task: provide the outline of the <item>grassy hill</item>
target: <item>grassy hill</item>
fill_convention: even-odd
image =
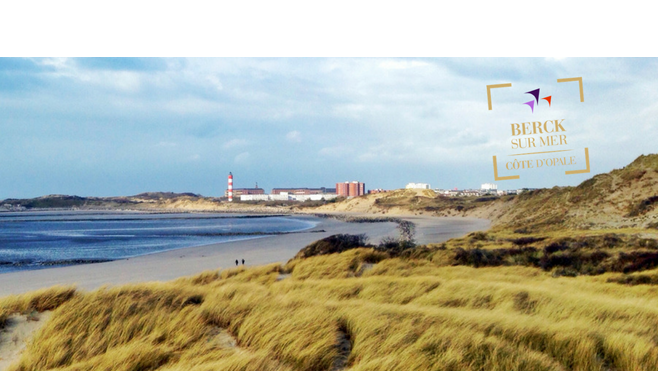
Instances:
[[[257,204],[251,203],[235,202],[229,203],[214,197],[206,197],[192,193],[154,192],[148,192],[132,196],[104,197],[86,197],[63,195],[50,195],[29,199],[7,199],[0,201],[0,211],[15,208],[19,205],[26,209],[66,209],[89,210],[126,210],[149,211],[204,211],[267,212],[278,213],[290,211],[290,205],[270,205],[266,203]]]
[[[538,190],[522,194],[511,200],[503,211],[494,216],[499,224],[503,224],[513,227],[529,226],[539,229],[550,229],[571,228],[582,229],[606,227],[653,227],[658,221],[658,209],[654,206],[658,205],[658,155],[653,154],[646,156],[641,156],[624,168],[597,175],[575,187],[558,187]]]
[[[315,209],[316,212],[350,212],[395,215],[419,214],[443,216],[465,215],[468,211],[488,205],[499,198],[495,197],[449,197],[437,194],[431,190],[400,189],[382,193],[370,194],[320,206]]]
[[[65,195],[50,195],[29,199],[6,199],[0,201],[0,211],[13,210],[20,208],[29,210],[34,209],[64,209],[87,210],[124,210],[147,211],[203,211],[226,212],[273,213],[289,213],[292,209],[311,208],[324,203],[316,201],[299,203],[295,201],[247,201],[243,202],[237,199],[229,203],[224,199],[213,197],[205,197],[201,195],[192,193],[154,192],[147,192],[131,196],[103,197],[85,197]]]
[[[142,208],[155,206],[158,207],[177,201],[185,200],[195,202],[207,200],[208,201],[214,201],[216,200],[191,193],[153,192],[139,194],[134,196],[116,197],[85,197],[65,195],[50,195],[29,199],[7,199],[0,201],[0,205],[16,206],[19,205],[28,209],[69,208],[85,209],[102,208]]]
[[[470,216],[486,218],[492,220],[496,228],[525,228],[531,230],[541,230],[615,228],[642,228],[658,226],[658,154],[642,155],[624,168],[597,175],[575,187],[557,187],[526,192],[516,196],[490,197],[450,197],[439,195],[429,190],[399,190],[353,198],[334,204],[320,207],[317,211],[356,212],[380,214],[405,214],[412,213],[445,216]]]

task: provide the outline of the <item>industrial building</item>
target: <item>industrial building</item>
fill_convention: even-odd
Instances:
[[[232,172],[229,172],[228,179],[228,187],[225,193],[225,197],[227,197],[228,201],[231,202],[233,201],[233,196],[252,195],[261,195],[265,194],[264,189],[258,187],[257,182],[255,188],[233,188],[233,177]]]
[[[312,194],[308,195],[304,194],[291,194],[284,192],[277,194],[269,194],[247,195],[241,195],[240,198],[241,201],[297,201],[301,202],[309,200],[314,201],[326,201],[334,199],[339,196],[335,194]]]
[[[261,195],[265,194],[264,189],[260,188],[234,188],[232,189],[233,193],[233,196],[250,195]],[[228,197],[229,193],[229,190],[225,190],[225,197]]]
[[[284,193],[296,195],[307,195],[330,194],[336,194],[336,188],[329,188],[321,187],[319,188],[273,188],[271,192],[272,195],[276,194],[280,194]]]
[[[317,188],[273,188],[271,194],[265,194],[264,189],[258,187],[258,183],[254,188],[233,188],[233,175],[229,172],[228,179],[228,188],[225,192],[225,196],[227,197],[229,202],[233,202],[233,196],[239,197],[240,201],[305,201],[310,200],[314,201],[331,200],[337,198],[336,189],[323,187]]]
[[[338,196],[349,197],[353,197],[360,196],[366,194],[365,185],[364,183],[356,181],[351,182],[347,181],[343,183],[336,183],[336,193]]]

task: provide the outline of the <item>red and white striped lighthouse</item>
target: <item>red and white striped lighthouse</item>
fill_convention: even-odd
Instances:
[[[228,176],[228,201],[231,202],[233,201],[233,176],[231,172],[230,172]]]

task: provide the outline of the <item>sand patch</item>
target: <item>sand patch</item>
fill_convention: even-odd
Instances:
[[[237,340],[226,328],[214,327],[211,332],[209,342],[215,346],[219,348],[223,348],[234,349],[238,348],[237,344]]]
[[[31,338],[35,331],[42,327],[50,317],[51,313],[50,311],[39,313],[35,312],[27,315],[21,314],[16,314],[8,317],[5,327],[0,330],[0,371],[5,370],[13,362],[18,359],[21,353],[25,348],[27,343]]]
[[[340,371],[346,369],[348,364],[349,357],[351,353],[352,349],[352,341],[350,336],[348,332],[344,330],[339,330],[338,335],[337,343],[338,356],[334,360],[331,371]]]

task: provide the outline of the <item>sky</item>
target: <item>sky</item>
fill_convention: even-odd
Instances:
[[[411,182],[429,183],[434,188],[479,188],[482,183],[496,183],[499,189],[533,188],[576,185],[594,175],[625,166],[642,154],[657,153],[658,59],[560,58],[421,58],[264,58],[260,59],[130,58],[0,58],[0,198],[26,198],[52,194],[88,196],[119,196],[151,191],[191,192],[209,196],[223,196],[227,176],[232,171],[236,188],[260,186],[268,192],[275,187],[334,187],[336,182],[363,181],[367,188],[397,189]],[[511,146],[511,123],[562,119],[568,144],[568,156],[577,156],[576,166],[507,171],[504,164],[517,158]],[[584,169],[584,147],[589,149],[590,174],[565,175],[564,170]],[[492,111],[488,110],[486,85],[512,83],[512,88],[492,89]],[[498,158],[499,176],[520,175],[518,180],[494,181],[493,156]],[[577,82],[557,83],[557,78],[583,78],[584,102],[580,102]],[[540,101],[533,109],[523,103],[536,99],[525,92],[540,88]],[[552,95],[550,107],[541,98]]]

